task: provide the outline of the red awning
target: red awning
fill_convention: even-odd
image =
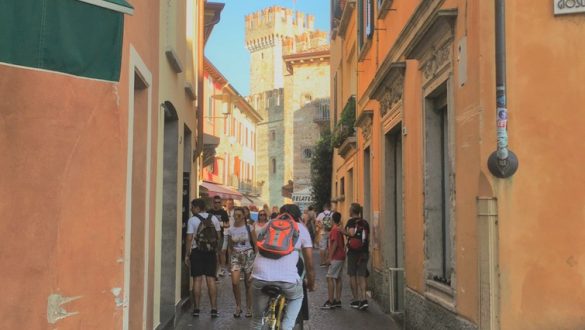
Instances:
[[[202,194],[207,194],[207,196],[211,198],[219,195],[223,199],[232,198],[235,200],[241,200],[243,195],[239,192],[233,189],[220,184],[216,184],[211,182],[203,181],[200,186]]]

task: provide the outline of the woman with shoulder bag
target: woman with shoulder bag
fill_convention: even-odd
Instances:
[[[226,236],[227,248],[231,255],[231,265],[232,287],[236,303],[236,312],[232,315],[236,318],[241,317],[242,310],[241,305],[240,276],[240,272],[244,271],[244,282],[246,294],[246,302],[247,308],[246,317],[252,317],[251,274],[255,256],[256,241],[253,227],[247,224],[244,211],[241,207],[234,210],[234,216],[235,220],[233,225],[228,230]]]

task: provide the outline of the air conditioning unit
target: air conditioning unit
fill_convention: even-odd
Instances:
[[[389,276],[389,286],[390,290],[389,294],[390,300],[390,312],[394,314],[400,314],[404,313],[404,289],[405,285],[404,270],[403,268],[388,268]]]

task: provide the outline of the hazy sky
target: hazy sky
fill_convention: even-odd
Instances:
[[[315,28],[329,32],[330,0],[324,0],[223,0],[214,0],[218,2],[224,2],[225,6],[221,14],[221,20],[214,28],[206,47],[206,55],[210,60],[242,95],[246,96],[249,92],[249,54],[245,46],[244,35],[245,15],[267,7],[276,5],[298,10],[315,16]]]

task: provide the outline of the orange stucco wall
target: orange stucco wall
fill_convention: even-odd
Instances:
[[[518,155],[520,166],[516,175],[510,180],[494,180],[494,189],[498,198],[500,217],[501,323],[508,328],[543,329],[585,329],[585,249],[582,241],[585,236],[585,173],[582,165],[585,159],[583,148],[585,116],[582,110],[585,103],[585,62],[582,55],[585,51],[585,45],[575,31],[585,29],[585,15],[553,16],[551,3],[525,7],[518,3],[509,3],[507,9],[509,110],[510,114],[509,132],[511,149]]]
[[[153,75],[151,93],[157,90],[158,5],[136,2],[134,17],[126,16],[121,79],[119,83],[102,82],[49,72],[0,65],[0,174],[0,209],[4,215],[1,224],[0,280],[5,288],[0,303],[0,329],[118,329],[122,327],[123,309],[121,304],[124,293],[124,258],[128,124],[129,82],[129,46],[134,46]],[[77,298],[60,306],[71,314],[51,324],[46,316],[52,307],[59,309],[59,303],[49,304],[50,297]],[[156,137],[157,103],[149,109],[152,122],[152,137]],[[137,185],[151,184],[151,198],[154,203],[155,179],[152,175],[150,184],[145,177],[137,178]],[[156,172],[156,143],[152,143],[151,175]],[[152,296],[147,297],[147,310],[152,311]],[[142,138],[134,144],[146,147],[146,141]],[[152,226],[154,217],[154,204],[150,208]],[[152,324],[151,312],[147,314],[146,323]],[[145,203],[135,205],[145,211]],[[139,256],[135,265],[145,261]],[[151,279],[148,292],[153,292]]]
[[[582,186],[585,176],[581,169],[584,157],[578,142],[583,139],[585,118],[579,110],[585,103],[585,62],[578,60],[585,49],[575,31],[585,26],[585,15],[553,16],[552,3],[527,5],[520,3],[507,3],[508,100],[510,146],[520,160],[519,172],[510,179],[497,179],[487,171],[487,159],[496,147],[495,108],[494,11],[493,2],[453,1],[442,2],[443,9],[458,9],[454,27],[454,45],[449,86],[453,117],[455,192],[454,232],[455,300],[454,311],[463,318],[479,325],[480,306],[477,196],[493,197],[498,200],[500,295],[500,325],[502,329],[577,329],[585,326],[585,290],[582,239],[585,233],[585,190]],[[406,131],[403,140],[403,174],[405,249],[405,270],[407,287],[420,293],[425,293],[424,164],[423,79],[419,62],[402,57],[406,64],[401,122]],[[396,0],[391,5],[397,11],[390,11],[385,18],[375,20],[377,30],[369,46],[358,61],[357,115],[366,110],[373,110],[372,140],[366,142],[358,129],[357,170],[354,174],[358,201],[363,202],[363,149],[371,147],[372,176],[379,179],[382,175],[383,137],[388,128],[380,116],[378,102],[370,99],[372,83],[376,79],[384,59],[410,17],[421,2]],[[372,213],[383,212],[382,201],[384,190],[381,184],[374,183],[371,193]],[[460,72],[456,47],[463,38],[467,39],[465,72]],[[334,167],[334,176],[347,170],[342,161]],[[381,262],[381,257],[374,252],[373,267]],[[459,87],[459,78],[465,73],[467,77],[465,84]]]

